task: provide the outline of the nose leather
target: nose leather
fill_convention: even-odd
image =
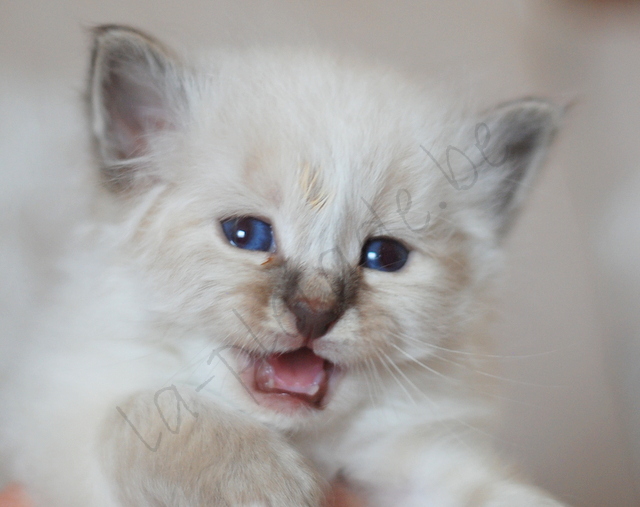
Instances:
[[[296,319],[296,325],[299,333],[308,340],[313,340],[326,334],[335,322],[338,320],[342,313],[336,304],[332,303],[327,303],[317,300],[313,300],[302,298],[293,301],[288,305],[289,309],[294,315]]]

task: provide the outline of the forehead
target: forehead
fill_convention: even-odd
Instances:
[[[325,142],[322,150],[302,149],[303,144],[271,143],[268,148],[253,153],[241,170],[249,200],[258,195],[263,206],[259,211],[274,224],[280,245],[290,254],[302,259],[338,247],[350,258],[358,256],[364,240],[370,236],[390,236],[403,240],[409,230],[401,225],[403,217],[399,210],[407,211],[407,198],[412,200],[413,215],[428,204],[426,197],[433,189],[423,163],[405,150],[399,150],[387,140],[368,143],[349,142],[351,137],[344,135],[337,147]]]
[[[357,79],[344,69],[330,69],[335,72],[312,76],[302,74],[306,69],[294,69],[260,82],[260,88],[236,89],[225,114],[229,129],[243,138],[241,150],[247,153],[242,175],[249,181],[266,177],[278,180],[290,189],[298,187],[305,199],[316,204],[326,201],[329,195],[360,191],[363,199],[374,200],[378,193],[395,184],[400,184],[407,178],[417,155],[422,155],[419,148],[421,143],[429,143],[432,132],[424,128],[428,122],[437,123],[437,118],[427,118],[419,98],[398,97],[399,90],[381,78]],[[243,111],[235,115],[234,104],[243,103]]]
[[[235,69],[235,78],[214,91],[217,114],[211,117],[203,143],[218,143],[217,153],[224,153],[230,162],[210,172],[219,184],[226,179],[224,200],[241,211],[254,212],[286,224],[286,231],[298,238],[308,234],[309,240],[326,247],[342,235],[346,237],[364,223],[371,225],[380,217],[392,228],[397,216],[397,195],[412,195],[416,210],[432,186],[432,173],[426,169],[426,159],[419,145],[433,143],[434,137],[439,137],[440,114],[425,98],[396,77],[372,72],[360,73],[355,69],[342,67],[331,61],[300,61],[294,58],[293,62],[272,61],[266,67],[262,61]]]

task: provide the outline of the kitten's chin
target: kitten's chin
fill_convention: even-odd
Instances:
[[[254,402],[263,408],[286,415],[297,416],[314,413],[325,408],[330,399],[336,383],[341,375],[340,368],[331,362],[317,355],[306,346],[291,351],[267,355],[256,355],[243,351],[239,352],[239,361],[242,365],[241,381]]]

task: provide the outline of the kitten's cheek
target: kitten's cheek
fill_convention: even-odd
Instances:
[[[357,354],[353,347],[341,340],[325,337],[312,343],[312,350],[318,355],[335,364],[345,365],[351,362]]]

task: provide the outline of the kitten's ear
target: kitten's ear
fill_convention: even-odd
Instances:
[[[524,99],[501,105],[486,114],[484,119],[475,126],[475,147],[480,151],[479,174],[478,184],[483,190],[483,207],[487,209],[499,236],[503,236],[508,231],[519,208],[531,185],[533,179],[544,159],[558,128],[563,111],[560,107],[546,101],[535,99]]]
[[[143,33],[131,28],[113,25],[99,26],[93,31],[94,39],[88,94],[93,135],[104,177],[112,189],[130,188],[138,181],[151,178],[150,157],[153,145],[161,135],[177,128],[181,112],[185,110],[186,102],[181,76],[182,67],[176,57],[158,41]]]

